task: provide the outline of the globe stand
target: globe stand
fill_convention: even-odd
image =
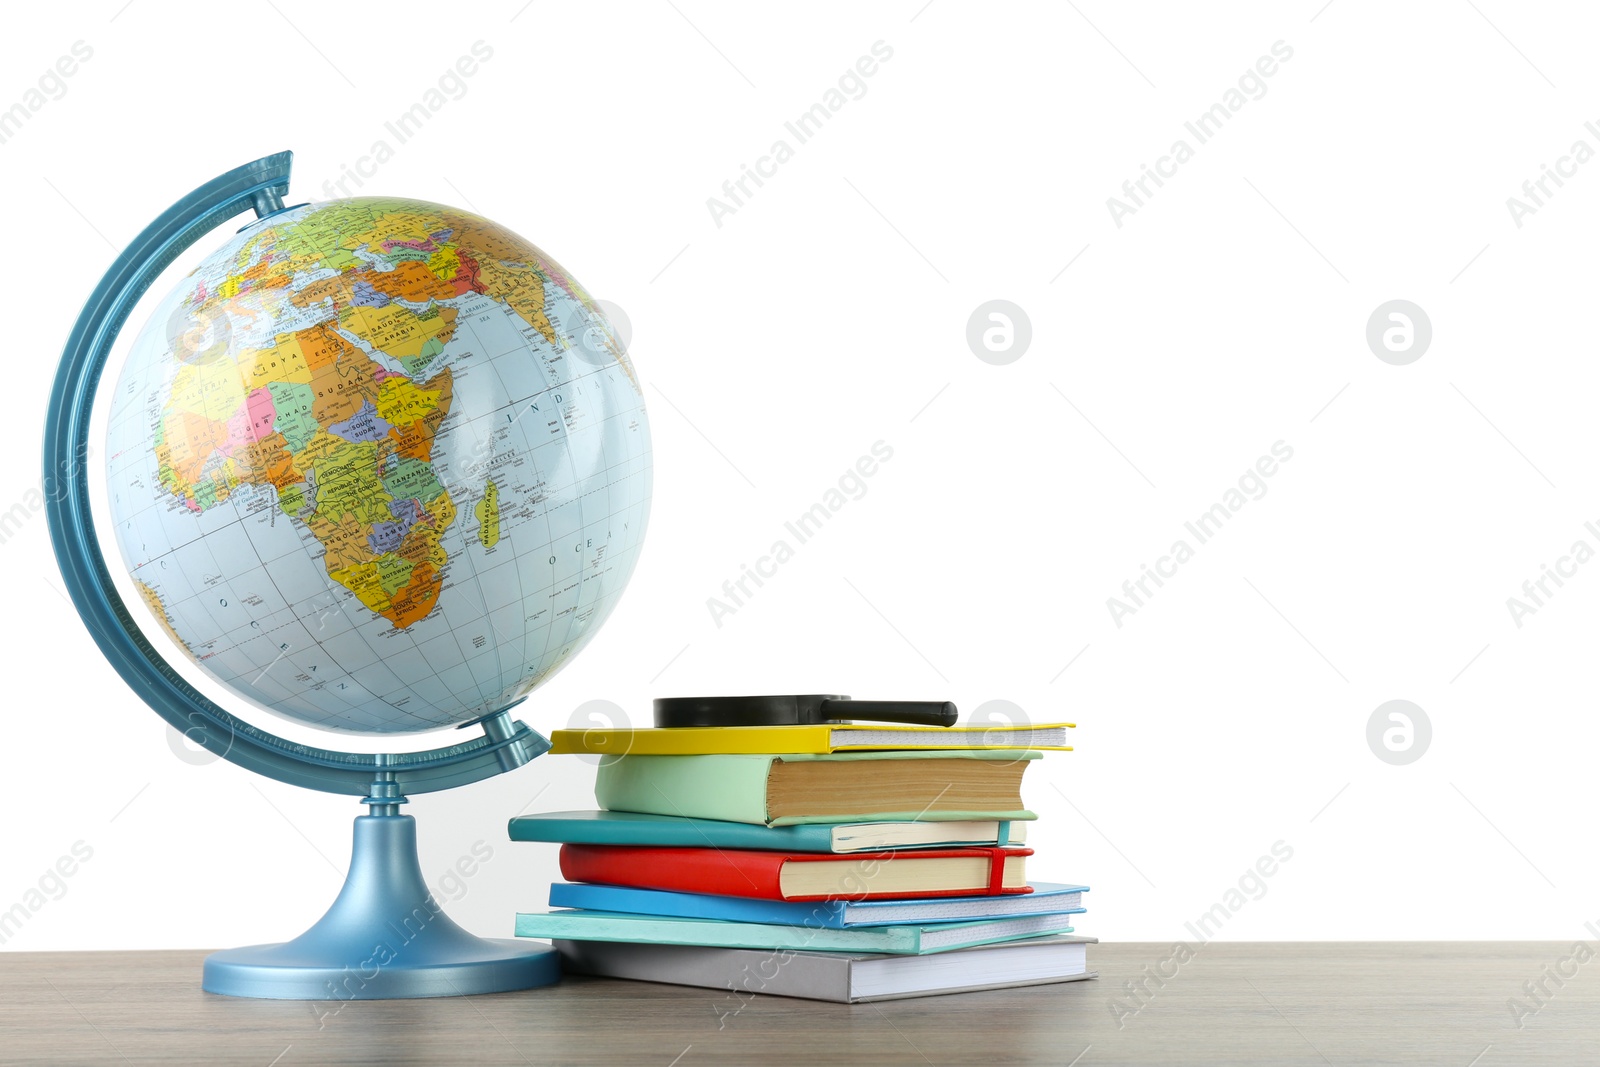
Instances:
[[[541,944],[479,938],[457,925],[445,914],[425,883],[418,859],[415,818],[396,813],[402,798],[369,797],[370,812],[355,819],[351,865],[343,888],[325,915],[302,935],[285,943],[251,946],[215,952],[205,959],[202,986],[206,992],[242,997],[333,1002],[468,995],[526,989],[553,984],[560,979],[559,957],[555,949]]]

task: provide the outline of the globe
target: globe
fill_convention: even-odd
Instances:
[[[335,731],[400,735],[470,722],[513,704],[569,661],[607,619],[634,568],[648,518],[651,478],[649,430],[640,387],[622,342],[594,300],[555,261],[509,230],[472,213],[421,201],[364,197],[289,209],[242,228],[170,291],[138,336],[114,389],[105,454],[116,541],[139,594],[163,633],[207,674],[263,709],[288,719]]]
[[[295,939],[213,952],[204,962],[202,989],[232,996],[334,1001],[463,995],[533,988],[559,979],[559,957],[551,946],[476,937],[450,920],[432,896],[418,862],[416,820],[400,812],[409,795],[463,787],[527,765],[551,745],[509,712],[580,651],[612,612],[637,561],[651,502],[651,448],[642,392],[621,336],[577,281],[527,240],[477,214],[422,201],[376,196],[285,207],[293,156],[286,151],[244,164],[197,187],[150,223],[108,268],[68,335],[49,401],[43,455],[50,536],[67,590],[97,647],[136,695],[190,741],[244,769],[291,785],[362,798],[345,885],[322,918]],[[118,332],[163,270],[210,232],[249,210],[256,214],[164,296],[134,342],[108,403],[105,470],[112,535],[131,581],[119,588],[104,555],[86,469],[94,402]],[[186,659],[246,705],[309,728],[377,739],[452,727],[467,730],[432,750],[348,751],[280,737],[208,697],[168,658]],[[82,744],[97,743],[89,714],[75,719]]]

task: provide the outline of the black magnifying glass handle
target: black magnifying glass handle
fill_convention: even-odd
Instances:
[[[821,711],[827,719],[858,719],[895,723],[949,727],[957,721],[958,713],[955,703],[947,701],[880,701],[843,698],[821,701]]]
[[[654,701],[655,726],[668,728],[793,725],[820,724],[854,719],[946,727],[953,725],[958,717],[957,707],[949,701],[857,701],[841,695],[807,694],[803,695],[780,695],[659,698]]]

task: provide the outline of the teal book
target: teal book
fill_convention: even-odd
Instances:
[[[839,854],[900,848],[983,847],[1014,845],[1025,841],[1024,823],[996,820],[933,822],[904,821],[791,825],[772,827],[757,824],[622,811],[553,811],[514,817],[508,823],[509,836],[514,841],[667,847],[703,847]]]
[[[982,945],[1072,932],[1070,915],[1040,915],[969,922],[834,929],[799,925],[659,917],[578,910],[517,914],[515,932],[520,937],[662,945],[693,945],[713,947],[808,951],[843,951],[905,955],[922,955]]]
[[[1029,894],[1000,896],[787,901],[713,894],[674,892],[595,883],[552,883],[548,902],[552,908],[575,908],[613,913],[835,928],[954,923],[1050,914],[1059,915],[1083,913],[1082,898],[1088,887],[1034,881]]]
[[[1041,755],[1037,751],[941,750],[768,755],[735,754],[624,756],[600,765],[595,796],[604,809],[773,826],[870,821],[920,821],[1029,820],[1037,817],[1021,805],[1022,772]]]

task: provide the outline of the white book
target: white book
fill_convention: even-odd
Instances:
[[[1098,977],[1087,969],[1087,946],[1094,938],[1061,936],[1001,943],[922,956],[721,948],[701,946],[554,940],[567,972],[726,990],[732,999],[760,993],[844,1003],[894,999],[1064,982]]]

